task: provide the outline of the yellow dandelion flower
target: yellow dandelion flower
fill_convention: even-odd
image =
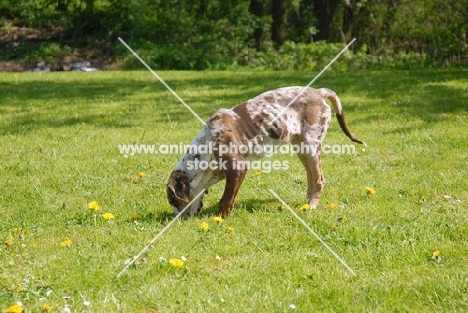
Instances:
[[[19,227],[14,227],[16,228],[11,229],[11,233],[21,233],[23,229]]]
[[[137,214],[135,214],[131,216],[130,219],[132,221],[139,221],[143,218],[139,215]]]
[[[281,204],[277,204],[276,208],[280,210],[284,210],[285,208],[285,206],[284,205],[280,203]]]
[[[20,304],[16,304],[11,306],[4,312],[7,313],[22,313],[24,310],[23,306],[19,305]]]
[[[369,186],[367,186],[365,187],[365,191],[366,191],[368,195],[374,195],[376,193],[375,189]]]
[[[208,223],[204,222],[203,222],[201,223],[200,223],[199,227],[202,231],[207,232],[209,230],[209,226]]]
[[[3,242],[7,245],[10,246],[13,244],[13,238],[9,237]]]
[[[347,221],[347,220],[346,216],[341,216],[343,217],[338,217],[336,221],[339,223],[343,223]]]
[[[213,218],[214,222],[218,223],[219,224],[223,223],[223,221],[224,221],[222,217],[218,216],[217,216]]]
[[[95,212],[99,211],[100,207],[98,203],[95,201],[91,201],[93,202],[88,203],[88,207],[91,211]]]
[[[331,203],[327,205],[327,208],[331,210],[332,210],[339,207],[340,205],[337,203]]]
[[[51,311],[54,308],[49,305],[45,304],[41,309],[40,313],[47,313]]]
[[[14,74],[14,78],[18,78],[18,74]]]
[[[180,268],[184,268],[185,264],[181,259],[175,258],[171,258],[169,261],[170,264],[174,267]]]
[[[60,244],[62,247],[66,247],[70,246],[73,242],[72,240],[68,239],[66,240],[61,242]]]
[[[413,238],[409,238],[408,241],[410,244],[414,244],[415,243],[415,239]]]
[[[336,231],[337,230],[339,229],[338,225],[335,223],[333,223],[331,227],[332,229]]]
[[[227,226],[227,227],[224,228],[224,232],[226,233],[230,233],[234,232],[234,228],[232,227]]]
[[[115,216],[111,213],[107,212],[107,213],[102,214],[102,218],[106,220],[110,220],[115,219]]]
[[[143,172],[139,172],[138,175],[140,178],[143,178],[147,175]]]
[[[308,210],[309,208],[309,204],[304,204],[299,208],[299,212],[304,212]]]
[[[435,250],[432,255],[435,259],[436,258],[440,257],[440,250]]]
[[[254,174],[256,176],[261,176],[262,174],[262,172],[260,171],[255,171]]]
[[[28,246],[29,247],[34,247],[32,248],[37,247],[38,247],[38,244],[37,243],[33,243]]]
[[[24,287],[22,286],[17,286],[16,289],[16,291],[20,292],[24,291]]]

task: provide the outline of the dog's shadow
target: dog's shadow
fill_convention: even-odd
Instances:
[[[273,198],[269,199],[247,199],[236,201],[232,214],[236,214],[236,211],[243,211],[252,214],[259,212],[268,212],[276,210],[277,201]],[[142,217],[141,221],[152,222],[157,222],[162,224],[166,224],[175,218],[175,214],[171,211],[165,211],[161,212],[153,212],[149,213]],[[202,208],[201,212],[194,215],[194,217],[202,219],[203,218],[217,216],[219,209],[219,202],[215,202],[210,205],[206,207]],[[181,217],[182,220],[189,219],[189,215]]]

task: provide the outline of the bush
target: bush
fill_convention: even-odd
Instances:
[[[321,70],[332,60],[336,57],[345,46],[344,44],[336,43],[328,43],[321,41],[308,44],[300,43],[296,43],[288,41],[278,50],[274,50],[271,44],[262,52],[255,51],[254,49],[246,48],[235,58],[234,64],[238,66],[253,67],[274,70]],[[402,68],[414,68],[426,66],[428,62],[427,55],[413,52],[406,53],[387,50],[383,54],[378,56],[367,54],[367,48],[364,46],[357,51],[347,50],[329,67],[333,70],[360,69],[379,69]]]

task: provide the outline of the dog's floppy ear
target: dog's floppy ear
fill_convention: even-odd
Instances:
[[[190,187],[189,180],[187,176],[187,175],[180,171],[176,170],[171,173],[167,186],[169,190],[170,189],[177,198],[185,202],[190,202]]]

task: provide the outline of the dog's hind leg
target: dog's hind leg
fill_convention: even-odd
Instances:
[[[313,208],[317,207],[320,200],[321,196],[325,183],[325,179],[322,172],[321,167],[320,147],[316,147],[311,146],[311,149],[316,149],[315,152],[304,153],[304,151],[299,152],[298,156],[306,170],[307,176],[307,182],[308,186],[307,190],[307,194],[309,205]],[[292,144],[299,144],[295,139]]]

